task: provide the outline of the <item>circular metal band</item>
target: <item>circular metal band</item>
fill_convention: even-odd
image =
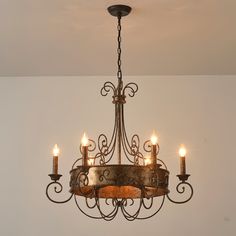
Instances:
[[[95,197],[104,198],[133,198],[147,198],[161,196],[169,193],[168,187],[168,183],[169,173],[167,170],[160,168],[160,165],[153,166],[117,165],[105,165],[103,166],[79,166],[71,171],[70,192],[80,196],[83,196],[91,198]]]

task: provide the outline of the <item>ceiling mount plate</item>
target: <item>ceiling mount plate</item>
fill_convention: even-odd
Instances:
[[[131,11],[133,9],[129,6],[125,5],[113,5],[107,8],[107,9],[109,13],[113,16],[118,17],[119,15],[123,17],[123,16],[127,16]]]

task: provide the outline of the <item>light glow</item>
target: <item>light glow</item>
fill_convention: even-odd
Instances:
[[[149,157],[145,157],[144,160],[144,165],[146,166],[151,164],[151,157],[147,156]]]
[[[152,145],[157,145],[158,141],[158,138],[155,132],[154,131],[151,137],[151,141]]]
[[[53,156],[58,156],[60,152],[60,149],[59,149],[57,144],[55,144],[53,150]]]
[[[84,146],[88,146],[89,141],[87,136],[86,133],[84,133],[82,138],[81,141],[81,145]]]
[[[93,158],[89,158],[87,162],[89,166],[95,165],[94,164],[94,159]]]
[[[187,152],[184,146],[181,146],[179,150],[179,156],[181,157],[185,157]]]

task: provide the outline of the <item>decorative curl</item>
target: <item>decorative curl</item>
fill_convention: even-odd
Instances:
[[[108,149],[108,141],[107,137],[103,134],[100,134],[98,138],[98,148],[101,154],[105,155],[103,156],[107,155]]]
[[[88,198],[87,197],[85,198],[86,206],[90,209],[94,209],[96,207],[97,203],[97,199],[95,198],[89,198],[91,202],[91,199],[94,199],[94,204],[92,205],[90,204]]]
[[[129,90],[128,94],[130,97],[134,97],[134,96],[138,90],[138,85],[136,83],[130,82],[132,83],[128,83],[124,88],[122,93],[124,97],[126,93],[126,90]]]
[[[185,186],[188,186],[189,190],[190,188],[190,193],[189,197],[185,200],[181,201],[176,201],[171,199],[169,195],[170,194],[167,194],[167,198],[173,203],[178,204],[183,204],[189,201],[190,201],[193,196],[193,189],[192,185],[187,182],[183,181],[179,183],[176,187],[176,189],[177,193],[182,194],[184,194],[186,190]]]
[[[59,201],[52,199],[50,195],[49,196],[49,192],[50,186],[51,188],[54,184],[55,185],[53,189],[54,189],[54,192],[58,194],[62,192],[63,188],[63,185],[62,187],[61,183],[54,181],[50,183],[49,183],[46,188],[46,195],[48,199],[54,203],[58,203],[60,204],[68,202],[72,198],[73,194],[72,193],[68,199],[63,201]]]
[[[99,179],[102,183],[104,180],[109,180],[109,178],[108,178],[110,174],[110,171],[107,169],[106,168],[100,176],[99,175]]]
[[[133,156],[136,156],[139,151],[140,144],[140,140],[138,134],[137,136],[136,134],[132,136],[131,141],[131,151]]]
[[[115,93],[116,89],[114,84],[113,83],[108,81],[107,83],[106,81],[100,91],[101,95],[103,96],[107,96],[110,91],[112,90],[115,95]]]
[[[77,202],[77,198],[75,194],[74,197],[76,205],[80,211],[81,212],[86,216],[93,219],[102,219],[102,217],[100,216],[94,216],[90,215],[83,210],[80,206],[78,200]],[[96,201],[96,207],[97,205],[97,199]]]
[[[142,203],[143,207],[148,210],[152,208],[153,204],[153,197],[149,198],[143,198]],[[145,201],[146,200],[150,201],[149,205],[146,204]]]
[[[143,147],[144,151],[149,152],[151,152],[151,146],[152,148],[151,140],[148,140],[144,142]],[[159,144],[155,144],[157,145],[157,153],[156,153],[158,156],[160,149],[160,148]]]
[[[103,220],[104,219],[106,221],[112,221],[116,216],[118,212],[120,204],[120,200],[116,199],[113,199],[112,203],[113,207],[113,209],[107,214],[104,213],[101,208],[100,200],[101,199],[97,198],[97,208]]]
[[[90,139],[89,140],[88,151],[91,152],[93,152],[96,148],[96,142],[94,140]]]
[[[93,152],[96,148],[96,142],[94,140],[90,139],[88,139],[88,150],[89,152]],[[83,154],[82,148],[82,144],[80,144],[80,153]]]

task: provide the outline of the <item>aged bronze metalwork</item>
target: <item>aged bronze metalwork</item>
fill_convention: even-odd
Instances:
[[[131,10],[130,6],[119,5],[115,5],[108,8],[110,14],[118,18],[118,23],[117,27],[118,33],[118,47],[117,49],[118,59],[117,63],[118,69],[117,73],[118,83],[116,87],[111,81],[105,82],[100,92],[102,96],[107,96],[111,91],[115,110],[115,117],[113,131],[110,139],[104,134],[100,134],[98,138],[97,143],[93,140],[89,139],[89,144],[87,148],[88,153],[75,161],[70,172],[71,177],[70,182],[70,195],[68,199],[61,201],[54,200],[50,195],[50,189],[53,187],[54,192],[58,194],[62,192],[63,188],[59,181],[62,175],[54,174],[49,175],[52,181],[46,188],[46,194],[49,200],[55,203],[64,203],[70,201],[74,195],[75,202],[78,208],[82,213],[94,219],[103,219],[109,221],[114,219],[120,209],[123,215],[127,220],[132,221],[136,219],[147,219],[157,214],[163,206],[166,196],[171,202],[180,204],[188,202],[193,197],[193,187],[187,182],[189,175],[178,175],[180,182],[176,188],[177,193],[182,194],[186,192],[185,187],[190,188],[189,196],[182,201],[174,201],[169,195],[169,191],[168,187],[169,181],[169,172],[166,165],[162,160],[157,158],[159,151],[159,144],[153,145],[150,140],[145,141],[141,151],[140,138],[136,133],[129,139],[126,131],[124,117],[124,106],[127,96],[134,97],[138,90],[138,85],[134,82],[123,85],[121,65],[121,18],[129,14]],[[153,153],[153,159],[152,163],[145,165],[144,155],[143,152],[149,153]],[[79,198],[85,200],[86,210],[81,206]],[[94,164],[90,165],[86,162],[86,158],[91,158]],[[114,156],[117,156],[117,164],[112,163]],[[80,146],[81,154],[84,154],[84,147]],[[143,214],[145,210],[149,213],[147,215]],[[154,207],[154,202],[160,203]],[[95,209],[98,213],[93,215]]]

